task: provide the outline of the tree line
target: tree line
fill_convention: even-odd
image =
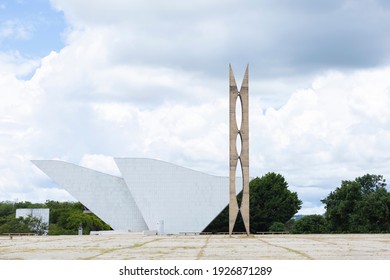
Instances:
[[[250,233],[269,232],[310,233],[381,233],[390,232],[390,195],[386,187],[386,181],[382,175],[375,175],[367,174],[351,181],[346,180],[326,197],[320,201],[325,205],[325,215],[312,215],[304,216],[298,220],[293,217],[301,208],[302,202],[298,197],[297,193],[289,190],[288,184],[283,176],[274,172],[270,172],[261,177],[256,177],[250,181]],[[94,214],[83,214],[84,206],[79,202],[61,202],[48,200],[44,203],[18,202],[0,202],[0,234],[7,233],[29,232],[42,234],[43,225],[38,223],[41,222],[33,217],[21,218],[16,218],[15,213],[17,208],[50,208],[50,223],[48,229],[48,235],[65,235],[78,234],[79,225],[83,224],[83,233],[88,234],[93,230],[109,230],[110,226],[105,223]],[[213,233],[228,232],[228,205],[221,212],[203,231]],[[239,213],[234,232],[245,232],[242,219]],[[236,198],[240,204],[242,195],[240,192]]]
[[[386,187],[386,181],[382,175],[375,175],[367,174],[352,181],[346,180],[341,182],[341,186],[337,188],[321,201],[325,206],[325,215],[308,215],[296,220],[294,216],[301,207],[302,203],[295,192],[291,192],[288,188],[288,184],[282,175],[270,172],[259,178],[254,178],[250,183],[250,233],[269,232],[312,233],[381,233],[390,232],[390,195]],[[215,233],[228,231],[228,205],[207,227],[203,231]],[[233,232],[245,232],[242,219],[239,215]],[[237,197],[239,204],[241,199],[241,193]]]
[[[61,202],[49,200],[44,203],[18,202],[0,202],[0,234],[9,233],[30,233],[41,234],[48,228],[48,235],[77,235],[81,224],[83,229],[83,234],[88,234],[92,231],[105,230],[109,230],[110,226],[105,223],[94,214],[84,214],[83,212],[85,208],[80,202]],[[34,217],[16,218],[16,210],[22,208],[50,208],[49,219],[49,225],[42,224],[40,220]]]

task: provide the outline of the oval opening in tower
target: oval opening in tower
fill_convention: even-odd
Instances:
[[[242,145],[242,141],[240,133],[237,134],[236,143],[236,150],[239,157],[241,155]]]
[[[236,170],[236,174],[235,178],[236,182],[235,186],[236,190],[236,194],[239,194],[243,189],[243,178],[242,169],[241,160],[239,159],[237,163]],[[243,200],[238,200],[238,204],[240,208],[241,206],[241,201]]]
[[[236,117],[236,120],[237,126],[239,130],[241,129],[242,119],[242,102],[240,96],[238,96],[238,98],[236,100],[236,106],[235,110],[236,114],[235,113]]]

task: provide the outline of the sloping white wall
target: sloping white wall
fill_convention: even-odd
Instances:
[[[148,226],[152,230],[157,229],[157,225],[164,221],[164,233],[195,232],[201,232],[223,209],[229,203],[229,178],[210,175],[158,160],[151,159],[129,158],[114,158],[130,191]]]
[[[143,231],[148,229],[146,224],[130,192],[122,178],[106,174],[69,163],[55,160],[34,160],[33,163],[40,169],[100,218],[111,226],[115,230]]]

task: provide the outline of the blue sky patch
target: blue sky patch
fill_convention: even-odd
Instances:
[[[6,52],[18,50],[24,57],[41,57],[46,55],[53,50],[58,51],[64,46],[64,42],[62,38],[62,34],[66,25],[63,13],[55,11],[47,0],[36,0],[32,1],[14,0],[0,0],[0,51]]]

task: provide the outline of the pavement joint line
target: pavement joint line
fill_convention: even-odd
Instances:
[[[288,251],[302,256],[310,260],[311,260],[315,259],[313,258],[307,254],[297,250],[287,247],[274,244],[271,243],[262,239],[258,238],[256,239],[259,241],[265,243],[268,245],[279,248],[284,249]]]
[[[123,250],[134,249],[140,248],[141,247],[147,244],[161,240],[163,239],[161,238],[155,238],[157,239],[150,240],[143,243],[136,243],[131,246],[127,247],[115,248],[105,249],[99,254],[92,256],[84,258],[80,258],[83,260],[92,260],[105,254]]]
[[[198,254],[197,255],[196,259],[198,260],[203,257],[204,253],[204,249],[208,246],[209,241],[211,237],[211,235],[209,236],[205,239],[205,243],[200,249]]]
[[[309,240],[313,240],[317,242],[320,242],[326,244],[337,246],[338,244],[334,242],[320,240],[319,238],[303,238],[301,239]]]

